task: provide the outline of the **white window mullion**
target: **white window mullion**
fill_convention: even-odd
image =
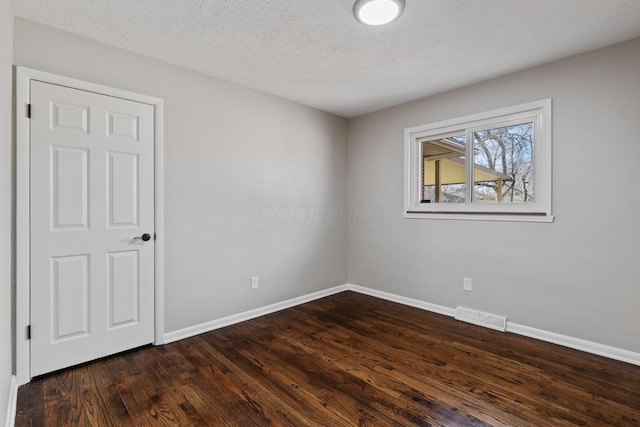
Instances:
[[[416,142],[415,146],[417,150],[416,163],[416,168],[415,168],[418,173],[415,179],[419,184],[417,187],[417,191],[414,195],[416,198],[416,205],[420,204],[423,198],[422,196],[423,192],[423,187],[422,183],[424,174],[425,173],[424,169],[423,152],[422,143]]]
[[[466,204],[470,204],[473,203],[473,166],[474,162],[473,151],[473,147],[472,132],[469,130],[465,130],[466,152],[465,156],[466,158],[465,164],[466,168],[466,195],[465,193],[466,200]]]

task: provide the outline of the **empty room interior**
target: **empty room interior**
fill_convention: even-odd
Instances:
[[[640,200],[636,192],[640,173],[640,0],[292,0],[75,1],[0,0],[0,421],[7,426],[567,426],[640,426]]]

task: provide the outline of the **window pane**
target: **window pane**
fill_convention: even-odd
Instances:
[[[532,122],[515,125],[473,132],[474,168],[473,202],[490,202],[492,203],[529,202],[534,202],[534,171],[533,162],[534,126]]]
[[[423,155],[422,192],[421,203],[464,203],[466,199],[466,172],[465,161],[466,143],[464,134],[423,142],[422,151]]]

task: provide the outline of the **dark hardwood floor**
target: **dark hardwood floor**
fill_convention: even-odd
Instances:
[[[458,322],[454,319],[351,292],[347,292],[160,347],[147,347],[36,379],[19,389],[16,426],[325,426],[640,426],[640,367],[619,362],[527,338]]]

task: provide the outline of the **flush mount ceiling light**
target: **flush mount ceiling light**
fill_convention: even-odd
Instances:
[[[357,20],[364,25],[377,26],[387,24],[397,19],[402,13],[404,8],[405,2],[404,0],[356,0],[353,9],[354,14]]]

